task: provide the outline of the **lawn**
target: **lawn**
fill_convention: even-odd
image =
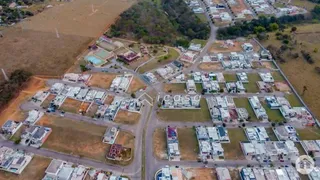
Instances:
[[[257,117],[256,117],[254,112],[247,98],[234,98],[234,102],[235,102],[237,108],[246,108],[248,112],[250,117],[251,117],[250,121],[258,121]]]
[[[251,74],[247,74],[249,82],[250,83],[244,83],[244,87],[246,88],[247,92],[251,93],[255,93],[259,92],[259,89],[256,82],[259,81],[261,81],[261,79],[259,75],[260,74],[256,74],[250,73]]]
[[[303,106],[302,104],[296,95],[292,93],[293,94],[286,94],[285,97],[289,102],[292,107],[299,107]]]
[[[169,48],[169,50],[168,55],[153,59],[154,60],[150,61],[141,67],[140,67],[138,71],[141,73],[143,73],[157,68],[165,65],[175,60],[179,57],[179,52],[178,52],[173,48]]]
[[[230,137],[230,143],[223,143],[222,146],[224,150],[225,159],[230,160],[241,160],[245,159],[245,158],[241,149],[240,142],[241,141],[247,141],[247,139],[245,133],[242,128],[239,128],[235,129],[228,129],[229,139]]]
[[[319,140],[320,138],[320,132],[319,128],[315,127],[307,127],[303,129],[296,129],[299,137],[302,140]]]
[[[169,84],[164,84],[164,90],[165,92],[180,93],[186,93],[186,84],[184,83],[167,83]]]
[[[275,81],[285,81],[284,77],[283,77],[279,71],[275,71],[277,72],[272,72],[272,75]]]
[[[224,78],[226,82],[234,82],[238,80],[236,74],[223,74]]]
[[[197,160],[198,158],[199,149],[195,131],[194,128],[178,128],[178,133],[179,147],[181,155],[181,160]]]
[[[42,179],[45,175],[45,171],[46,169],[49,165],[51,161],[49,158],[40,156],[34,156],[30,163],[29,163],[20,175],[17,175],[9,172],[1,171],[0,172],[0,179],[3,180],[38,180]]]
[[[167,152],[166,135],[165,129],[163,128],[157,128],[154,133],[153,136],[153,151],[156,158],[161,159],[168,159]]]
[[[171,121],[194,122],[204,122],[211,121],[211,119],[207,104],[205,99],[201,99],[200,103],[201,107],[201,109],[191,110],[178,110],[160,109],[157,113],[159,118],[164,121]]]
[[[141,114],[139,113],[126,111],[124,110],[119,110],[115,118],[114,122],[124,124],[128,124],[133,125],[138,124]]]
[[[207,40],[197,39],[193,39],[193,41],[192,39],[190,43],[199,44],[201,44],[202,49],[206,44],[207,42]],[[207,21],[206,17],[204,15],[205,21]]]
[[[306,155],[306,154],[301,144],[302,143],[296,142],[295,145],[296,146],[298,150],[300,155]]]
[[[276,109],[272,109],[264,102],[262,102],[262,104],[267,113],[269,121],[274,122],[281,122],[285,120],[280,111],[281,110]]]
[[[266,128],[267,133],[271,141],[278,141],[278,140],[272,129],[273,128]]]
[[[203,87],[202,89],[202,84],[200,83],[196,83],[196,89],[198,93],[202,93]]]

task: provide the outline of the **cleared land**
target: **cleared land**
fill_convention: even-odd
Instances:
[[[94,73],[96,74],[92,74],[92,76],[89,82],[88,81],[88,86],[93,86],[105,89],[109,89],[113,80],[117,75],[117,74],[98,73]]]
[[[240,142],[241,141],[247,141],[246,135],[245,134],[243,130],[243,129],[238,128],[240,129],[228,129],[228,132],[231,143],[223,143],[222,146],[224,150],[225,159],[230,160],[241,160],[245,159],[245,158],[241,149]]]
[[[153,136],[153,151],[156,158],[161,159],[166,159],[168,158],[167,153],[166,136],[166,134],[165,129],[161,128],[157,128],[154,133]]]
[[[181,156],[181,160],[197,160],[199,151],[198,144],[195,131],[193,128],[178,128],[178,135],[179,145]]]
[[[122,131],[120,131],[115,142],[117,144],[121,144],[123,147],[130,148],[130,150],[123,154],[123,161],[114,161],[106,159],[106,162],[122,165],[128,165],[132,162],[134,157],[134,145],[135,137],[130,133]]]
[[[57,95],[51,94],[42,102],[41,106],[44,107],[48,107],[50,103],[56,96]]]
[[[301,140],[316,140],[320,139],[320,130],[316,127],[306,127],[308,128],[301,129],[297,129],[297,131],[298,135]]]
[[[278,140],[272,129],[273,128],[266,128],[267,133],[271,141],[277,141]]]
[[[186,84],[184,83],[168,83],[164,84],[164,90],[165,92],[180,93],[186,93]]]
[[[25,21],[2,31],[4,36],[0,41],[1,48],[0,52],[1,56],[0,58],[1,66],[9,73],[18,68],[23,68],[35,74],[48,75],[61,75],[75,62],[76,58],[88,45],[94,38],[100,34],[109,26],[114,22],[118,15],[135,3],[135,0],[127,1],[114,1],[94,0],[90,1],[84,0],[78,0],[58,5],[34,16]],[[96,12],[92,12],[92,5]]]
[[[215,169],[205,168],[191,168],[193,169],[188,169],[188,171],[192,172],[192,177],[193,175],[192,179],[195,180],[212,180],[216,179],[216,175],[215,177],[216,172]]]
[[[89,158],[104,162],[106,153],[110,145],[102,143],[102,138],[105,132],[107,127],[94,125],[94,124],[72,120],[60,117],[49,116],[45,115],[37,124],[42,125],[52,128],[52,132],[42,147],[50,149],[57,151]]]
[[[198,67],[202,70],[207,71],[218,70],[222,70],[223,68],[220,62],[203,62],[205,63],[201,63]]]
[[[320,28],[320,24],[312,24],[310,25],[301,25],[297,27],[296,35],[293,36],[293,42],[297,39],[297,45],[293,45],[293,49],[290,53],[299,53],[300,57],[296,59],[291,58],[288,50],[282,53],[283,57],[287,62],[279,64],[281,68],[299,94],[301,95],[303,90],[303,86],[306,86],[308,90],[304,94],[302,97],[308,106],[318,118],[320,115],[320,109],[319,111],[320,103],[320,91],[319,84],[314,82],[320,82],[320,75],[315,71],[315,67],[320,67],[320,61],[316,61],[320,58],[320,53],[315,53],[313,52],[315,48],[319,48],[320,44],[319,35],[316,30]],[[266,46],[272,45],[279,49],[282,44],[281,41],[277,40],[276,39],[275,33],[269,33],[269,40],[262,43]],[[314,64],[309,64],[307,61],[306,62],[299,51],[304,50],[310,53],[314,60],[315,58]],[[290,34],[290,29],[287,29],[283,34]],[[302,2],[307,2],[306,0]]]
[[[200,103],[201,109],[199,109],[191,110],[193,109],[179,110],[180,109],[174,110],[160,109],[157,113],[159,118],[164,121],[172,121],[191,122],[202,122],[211,121],[211,119],[207,104],[205,99],[201,99]]]
[[[251,74],[247,74],[249,82],[250,83],[244,83],[244,87],[246,88],[247,92],[252,93],[260,92],[259,91],[259,89],[256,82],[259,81],[261,81],[261,79],[259,75],[260,74],[256,74],[252,73]]]
[[[224,78],[226,82],[234,82],[238,80],[236,74],[223,74]]]
[[[132,80],[130,85],[127,91],[129,93],[133,93],[137,91],[146,87],[146,85],[138,78],[137,77],[133,77],[133,80]]]
[[[80,106],[82,102],[74,99],[69,98],[68,97],[60,107],[59,109],[64,111],[67,112],[74,113],[78,113],[79,111]]]
[[[51,161],[51,159],[44,157],[38,156],[34,156],[32,160],[31,161],[20,175],[18,175],[11,173],[3,171],[0,171],[0,179],[3,180],[38,180],[42,179],[45,175],[45,171],[46,169],[49,165]]]
[[[124,110],[119,110],[119,111],[116,116],[114,121],[118,123],[127,124],[132,124],[130,125],[138,124],[141,114],[139,113],[126,111]]]

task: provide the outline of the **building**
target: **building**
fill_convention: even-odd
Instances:
[[[110,88],[111,91],[118,92],[126,92],[130,85],[133,78],[133,75],[131,74],[125,74],[123,75],[118,75],[112,82]]]
[[[8,137],[10,137],[15,134],[15,133],[22,125],[22,123],[17,121],[9,120],[8,120],[3,124],[1,129],[3,134],[8,135],[10,136]]]
[[[178,139],[177,128],[171,127],[167,127],[166,130],[167,143],[168,153],[169,160],[174,161],[180,161],[180,156],[179,143]]]
[[[130,50],[128,50],[128,51],[122,54],[120,54],[117,56],[118,58],[123,60],[129,63],[135,60],[140,58],[141,56],[141,54],[140,53],[136,53]]]
[[[45,172],[46,173],[44,178],[41,180],[84,180],[88,174],[89,168],[85,167],[81,165],[75,165],[71,163],[66,162],[61,160],[53,159],[47,168]]]
[[[246,134],[249,141],[261,141],[259,142],[269,141],[270,139],[266,130],[264,127],[248,127],[244,129]]]
[[[256,179],[253,171],[251,168],[242,168],[240,171],[240,176],[241,180],[257,180],[259,179]]]
[[[67,82],[80,83],[87,83],[91,77],[93,75],[89,74],[81,74],[71,73],[68,73],[64,74],[64,75],[62,80]]]
[[[201,96],[199,95],[193,95],[195,96],[187,95],[173,95],[175,96],[169,95],[165,95],[163,98],[162,104],[161,108],[166,109],[191,109],[200,108],[200,104]]]
[[[21,150],[16,150],[3,146],[1,147],[0,148],[0,170],[6,171],[9,172],[16,174],[21,174],[27,165],[29,164],[33,157],[33,154],[31,153],[27,153]]]
[[[187,80],[186,84],[187,92],[191,94],[192,92],[192,94],[196,94],[197,90],[196,85],[194,81],[195,80]]]
[[[281,106],[278,102],[275,96],[267,96],[266,95],[265,100],[270,109],[280,109]]]
[[[30,125],[34,125],[37,121],[39,121],[44,114],[43,112],[36,110],[32,110],[28,112],[28,117],[24,120],[24,124]]]
[[[264,92],[269,93],[273,92],[273,88],[272,84],[261,81],[257,81],[256,83],[260,91],[260,92]]]
[[[180,60],[183,61],[190,63],[194,63],[195,60],[198,54],[197,52],[192,51],[189,51],[185,52],[185,53],[181,55]]]
[[[276,172],[279,180],[290,180],[290,179],[287,174],[285,170],[286,169],[275,169]]]
[[[227,82],[226,84],[226,88],[229,94],[230,93],[244,93],[246,90],[242,82],[240,81],[236,81],[238,82]]]
[[[271,73],[269,72],[265,73],[259,73],[259,75],[263,82],[268,83],[274,83],[274,78],[273,78]]]
[[[220,180],[231,180],[231,177],[228,169],[223,167],[219,167],[217,168],[216,169],[217,175],[217,179]]]
[[[61,83],[55,83],[55,85],[54,83],[50,89],[50,92],[54,94],[58,94],[64,89],[65,85]]]
[[[156,172],[155,176],[155,180],[191,180],[192,176],[192,174],[191,172],[179,167],[169,166],[165,166]]]
[[[301,141],[300,142],[300,143],[302,146],[304,150],[308,155],[312,154],[315,159],[320,159],[320,144],[319,140],[303,140]]]
[[[114,144],[115,141],[119,132],[119,129],[115,127],[110,127],[112,128],[107,128],[107,129],[104,135],[103,139],[103,143],[112,144]]]
[[[252,96],[254,97],[248,97],[249,102],[257,118],[264,121],[268,121],[268,116],[265,109],[264,109],[259,100],[257,96]]]
[[[283,141],[290,140],[296,142],[300,141],[299,140],[297,133],[294,127],[285,125],[286,126],[277,126],[273,128],[274,133],[279,141]]]
[[[252,44],[250,43],[245,43],[241,45],[242,49],[246,52],[252,52],[254,49]]]
[[[314,168],[310,174],[308,174],[309,179],[312,180],[319,180],[320,178],[320,167],[314,167]]]
[[[248,83],[249,82],[247,74],[244,72],[238,72],[240,73],[236,73],[236,75],[238,79],[238,81],[242,82],[243,83]]]
[[[203,46],[201,44],[197,44],[191,43],[188,49],[194,51],[200,51],[203,49],[201,47]],[[203,10],[202,7],[201,9]]]
[[[202,82],[202,89],[203,89],[205,93],[218,93],[220,90],[220,86],[218,81],[208,81],[206,82]]]
[[[48,127],[38,126],[31,126],[24,131],[21,136],[21,144],[25,145],[29,145],[38,148],[42,146],[42,145],[47,139],[51,133],[52,131],[52,129]]]

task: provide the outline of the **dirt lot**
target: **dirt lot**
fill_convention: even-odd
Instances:
[[[118,123],[134,125],[138,123],[141,115],[140,113],[126,111],[124,110],[119,110],[119,111],[116,116],[114,121]]]
[[[156,158],[161,159],[166,159],[168,158],[167,153],[166,136],[166,134],[165,129],[161,128],[157,128],[159,129],[156,129],[153,135],[153,151]]]
[[[94,125],[89,123],[72,120],[60,117],[49,116],[45,115],[37,124],[42,125],[52,128],[52,132],[43,146],[45,148],[51,149],[53,150],[70,154],[82,156],[104,162],[106,153],[110,145],[102,143],[102,137],[105,132],[107,127]]]
[[[88,86],[93,86],[105,89],[109,89],[111,84],[113,80],[117,75],[118,74],[102,73],[94,73],[96,74],[92,74],[92,76],[88,83]]]
[[[167,83],[166,85],[165,83],[163,88],[165,92],[169,92],[171,91],[173,93],[186,93],[186,85],[183,83],[169,83],[169,84]]]
[[[104,104],[110,105],[114,99],[114,96],[110,95],[108,95],[104,102]]]
[[[43,178],[44,177],[46,168],[48,167],[51,161],[51,159],[44,157],[38,156],[34,156],[32,160],[31,161],[20,175],[17,175],[12,173],[1,171],[0,172],[0,180],[39,180]]]
[[[194,168],[190,169],[186,169],[190,172],[192,172],[192,180],[212,180],[216,179],[216,174],[215,176],[216,172],[215,169],[203,168]]]
[[[42,102],[41,106],[44,107],[48,107],[50,103],[56,96],[57,95],[51,94]]]
[[[230,143],[223,143],[222,146],[224,150],[225,159],[228,160],[241,160],[245,159],[245,158],[241,149],[240,145],[240,141],[246,141],[247,139],[243,129],[237,128],[239,129],[230,129],[228,130],[230,141]]]
[[[88,45],[92,40],[107,29],[115,20],[119,14],[131,6],[136,0],[125,1],[83,0],[77,0],[55,6],[26,20],[19,24],[3,31],[4,38],[0,39],[1,50],[0,65],[9,73],[18,68],[23,68],[35,74],[54,75],[61,75],[75,62],[76,58]]]
[[[137,91],[146,87],[146,86],[139,78],[135,77],[134,76],[133,80],[132,80],[130,85],[127,91],[129,93],[133,93]]]
[[[44,89],[46,88],[45,83],[45,79],[40,78],[36,77],[31,77],[31,78],[27,83],[27,84],[19,94],[9,102],[7,107],[1,112],[0,117],[0,122],[1,126],[6,120],[10,119],[18,121],[23,121],[26,117],[26,115],[20,110],[19,106],[30,98],[39,90]]]
[[[114,161],[106,159],[106,162],[122,165],[126,165],[130,164],[133,160],[134,151],[135,137],[130,133],[122,131],[120,131],[115,142],[115,144],[120,144],[124,147],[129,148],[131,148],[131,152],[125,155],[127,155],[126,157],[122,157],[126,160],[124,161]]]
[[[78,113],[79,111],[80,106],[82,102],[74,99],[69,98],[68,97],[60,107],[59,109],[64,111],[67,112],[74,113]]]
[[[223,68],[220,62],[203,62],[205,63],[201,63],[199,66],[200,69],[206,71],[219,70],[223,69]]]
[[[275,83],[275,88],[277,91],[286,92],[290,92],[291,90],[289,86],[286,82],[275,82],[274,85]]]
[[[292,53],[299,52],[302,50],[308,51],[315,60],[314,64],[310,64],[304,60],[301,54],[299,58],[293,59],[288,56],[288,52],[284,54],[285,63],[279,64],[281,68],[290,81],[301,96],[303,90],[303,86],[306,86],[308,90],[304,94],[302,97],[303,99],[312,111],[319,119],[320,115],[320,109],[319,111],[320,103],[320,92],[319,83],[314,82],[320,82],[320,75],[313,69],[317,66],[320,67],[320,62],[315,59],[320,59],[320,53],[314,53],[313,50],[319,47],[320,43],[319,34],[313,33],[315,30],[320,28],[320,25],[316,24],[308,25],[297,26],[297,33],[304,33],[302,34],[297,34],[294,38],[298,40],[298,44],[302,43],[302,45],[296,46]],[[281,46],[281,41],[276,40],[274,33],[271,33],[268,41],[262,42],[266,47],[271,44],[278,48]],[[291,30],[285,30],[286,34],[290,34],[289,31]]]
[[[97,112],[98,108],[98,105],[94,103],[95,104],[90,105],[92,106],[90,107],[85,115],[90,117],[94,117],[96,112]]]
[[[181,160],[197,160],[199,151],[197,138],[196,137],[195,130],[192,128],[178,128],[178,133],[179,147],[181,155]]]

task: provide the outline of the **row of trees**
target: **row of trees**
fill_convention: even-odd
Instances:
[[[0,108],[1,108],[9,102],[20,89],[24,82],[26,82],[31,75],[31,73],[23,70],[15,70],[11,75],[9,81],[4,82],[0,84]]]
[[[218,29],[217,34],[217,38],[220,39],[231,39],[236,38],[242,36],[247,36],[251,34],[262,34],[260,33],[275,31],[279,29],[284,29],[286,24],[298,23],[302,23],[303,21],[307,19],[304,15],[296,15],[294,16],[283,16],[278,18],[272,17],[268,18],[264,16],[261,16],[257,19],[255,19],[250,22],[236,22],[234,26],[226,27]]]

